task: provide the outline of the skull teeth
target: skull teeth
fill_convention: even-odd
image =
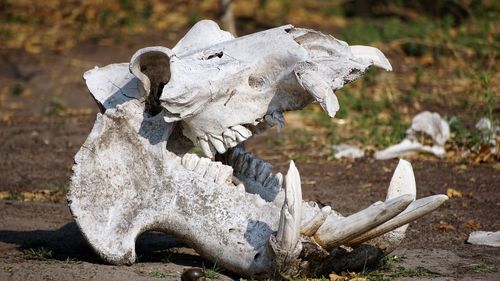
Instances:
[[[192,171],[200,175],[206,179],[215,182],[219,184],[226,183],[230,183],[232,180],[233,169],[230,166],[224,165],[220,162],[212,162],[210,159],[202,157],[201,158],[194,154],[188,153],[183,156],[181,160],[181,164],[188,170]]]
[[[251,153],[247,152],[243,149],[238,146],[231,150],[231,152],[228,156],[228,165],[232,166],[234,170],[234,174],[238,176],[243,176],[248,179],[258,182],[263,186],[275,187],[279,185],[280,188],[282,180],[280,180],[281,174],[272,175],[272,165],[256,157]]]

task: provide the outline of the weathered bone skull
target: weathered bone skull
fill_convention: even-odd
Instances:
[[[390,64],[378,49],[362,46],[351,46],[330,36],[310,30],[284,26],[235,39],[211,21],[201,21],[194,26],[172,50],[162,47],[151,47],[138,50],[129,64],[114,64],[86,72],[84,76],[91,93],[101,109],[91,133],[76,156],[68,199],[73,216],[89,243],[104,260],[113,264],[129,264],[135,261],[135,238],[145,231],[156,230],[171,234],[191,246],[203,256],[230,270],[249,277],[276,277],[291,278],[301,275],[318,275],[341,270],[362,268],[367,261],[375,262],[395,248],[402,241],[408,223],[432,211],[448,198],[443,194],[415,200],[416,188],[411,165],[402,159],[391,181],[386,201],[377,203],[351,216],[344,217],[328,207],[319,208],[315,202],[302,202],[300,175],[292,161],[286,177],[279,173],[273,174],[271,165],[244,150],[242,143],[253,135],[272,126],[284,126],[283,112],[300,109],[312,102],[318,102],[331,118],[340,107],[333,91],[357,78],[373,64],[391,71]],[[207,158],[188,153],[193,146],[201,147]]]

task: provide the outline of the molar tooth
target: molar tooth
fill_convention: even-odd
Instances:
[[[205,155],[209,158],[213,158],[214,154],[214,150],[216,150],[210,144],[207,140],[203,139],[199,139],[198,142],[199,142],[199,146],[202,150]]]
[[[242,158],[243,160],[240,167],[240,174],[245,174],[250,165],[250,163],[252,159],[253,158],[251,153],[245,153]]]
[[[256,180],[262,183],[269,177],[272,171],[272,165],[264,161],[261,161],[259,166],[257,168],[257,176]]]
[[[257,167],[259,163],[258,163],[260,160],[253,158],[249,161],[248,166],[248,167],[245,173],[249,178],[256,178],[257,174]]]
[[[243,153],[239,154],[236,154],[235,157],[234,161],[234,165],[232,165],[235,172],[236,173],[240,173],[242,170],[242,166],[245,160],[245,154]]]
[[[249,138],[252,134],[251,131],[244,127],[240,125],[238,125],[231,127],[231,129],[236,132],[236,137],[239,142],[242,142]]]
[[[221,166],[222,166],[222,163],[220,162],[210,162],[204,176],[207,179],[213,181],[215,181],[218,174]]]
[[[195,172],[203,176],[204,176],[207,170],[210,163],[211,162],[209,158],[207,158],[201,157],[203,158],[200,158],[194,170],[194,172]]]
[[[272,175],[268,177],[263,184],[265,187],[269,187],[269,188],[278,186],[280,184],[279,178],[275,175]],[[281,186],[281,185],[279,186],[280,188]]]
[[[223,138],[220,136],[211,135],[210,134],[209,139],[211,143],[214,147],[218,153],[222,154],[226,152],[226,148],[223,142]]]
[[[193,170],[194,170],[199,160],[199,158],[197,155],[189,153],[187,153],[183,156],[182,161],[182,165],[187,169],[192,171]]]
[[[233,170],[232,167],[226,165],[222,165],[218,173],[215,181],[219,184],[228,183],[230,183],[232,179]]]

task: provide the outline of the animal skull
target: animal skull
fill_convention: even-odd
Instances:
[[[194,26],[174,48],[152,47],[141,49],[133,56],[130,63],[114,64],[88,71],[84,75],[88,88],[101,109],[91,133],[76,156],[68,199],[73,216],[89,243],[102,258],[111,264],[132,264],[135,260],[135,238],[145,231],[156,230],[171,234],[191,246],[204,257],[227,269],[249,277],[276,277],[291,278],[301,275],[320,275],[333,270],[352,269],[366,261],[365,253],[371,253],[371,260],[376,261],[394,249],[402,240],[408,223],[434,210],[448,198],[443,194],[416,200],[415,182],[411,165],[402,159],[391,181],[386,201],[376,203],[351,216],[343,217],[328,206],[320,208],[315,202],[302,202],[300,175],[292,160],[287,175],[273,174],[271,165],[244,150],[243,143],[254,134],[273,126],[284,126],[283,112],[300,109],[312,102],[318,102],[331,118],[340,107],[333,91],[357,78],[372,65],[391,70],[390,64],[378,49],[362,46],[351,46],[330,36],[311,30],[297,28],[287,25],[235,39],[211,21],[201,21]],[[187,152],[195,145],[208,157],[201,157]]]

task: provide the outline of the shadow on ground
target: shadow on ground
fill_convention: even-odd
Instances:
[[[93,263],[103,264],[105,262],[97,256],[90,247],[74,222],[66,224],[57,230],[40,230],[24,231],[0,230],[0,242],[17,245],[18,250],[30,255],[35,259],[53,259],[62,261],[75,260]],[[136,245],[137,256],[139,262],[173,262],[181,266],[200,267],[207,263],[200,256],[184,253],[178,253],[173,249],[186,247],[186,245],[165,234],[157,232],[148,232],[141,235],[137,240]],[[44,252],[46,256],[41,256]]]

